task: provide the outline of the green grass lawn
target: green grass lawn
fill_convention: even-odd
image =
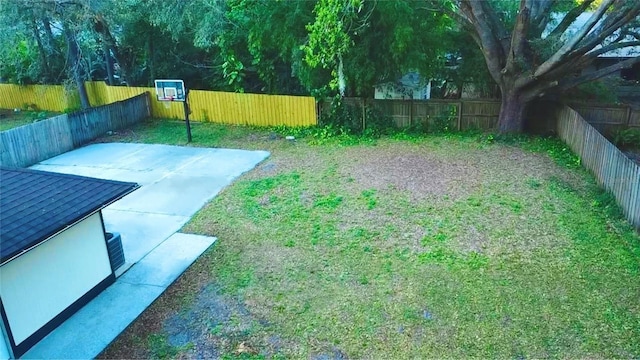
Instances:
[[[317,133],[292,143],[274,132],[246,128],[195,124],[193,145],[270,150],[271,157],[218,195],[185,226],[183,232],[217,236],[219,240],[101,356],[112,358],[126,357],[319,358],[529,358],[552,357],[575,358],[640,358],[640,238],[625,221],[609,195],[602,193],[570,152],[555,140],[532,138],[505,143],[485,136],[452,134],[417,137],[402,134],[369,141]],[[177,122],[151,122],[102,141],[130,141],[184,144],[184,124]]]
[[[0,131],[4,131],[13,128],[25,125],[48,118],[48,117],[52,117],[58,114],[53,112],[43,111],[23,111],[15,112],[12,110],[8,110],[0,109]]]

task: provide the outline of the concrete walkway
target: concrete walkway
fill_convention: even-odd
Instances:
[[[269,152],[135,144],[108,143],[87,146],[42,162],[32,167],[34,169],[122,181],[137,182],[142,187],[103,210],[106,231],[120,232],[127,263],[116,272],[116,282],[27,352],[22,358],[48,358],[83,359],[95,357],[131,323],[214,242],[216,238],[176,233],[198,210],[234,179],[255,166],[269,156]]]

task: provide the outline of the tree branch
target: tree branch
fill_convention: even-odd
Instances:
[[[550,19],[552,13],[551,8],[556,2],[556,0],[527,0],[530,4],[531,12],[530,30],[532,38],[539,38],[546,27]]]
[[[622,6],[612,13],[608,15],[601,25],[598,30],[588,35],[580,46],[579,50],[575,52],[577,57],[583,55],[605,40],[606,38],[610,36],[623,26],[635,18],[640,14],[640,1],[629,8],[625,8],[623,3],[619,5]]]
[[[583,83],[591,81],[605,76],[625,68],[629,68],[638,63],[640,63],[640,56],[622,61],[618,63],[587,74],[584,74],[577,77],[559,82],[558,88],[561,90],[566,90],[574,87]]]
[[[505,67],[502,71],[503,73],[512,72],[514,71],[517,59],[524,59],[524,49],[527,42],[527,35],[530,22],[531,8],[527,6],[532,6],[532,5],[530,0],[521,0],[519,13],[518,14],[510,42],[510,47],[506,61]]]
[[[610,44],[606,46],[601,47],[600,49],[594,50],[585,55],[590,58],[595,58],[602,54],[618,49],[637,46],[640,46],[640,40],[635,41],[630,41],[618,42]]]
[[[577,18],[581,14],[596,0],[585,0],[579,5],[575,7],[567,13],[560,23],[556,26],[548,36],[551,37],[560,37]]]
[[[459,7],[456,9],[452,9],[445,6],[437,5],[439,4],[434,4],[432,8],[423,8],[429,11],[439,12],[441,11],[443,12],[461,26],[468,29],[473,29],[473,25],[471,20],[463,14]]]
[[[494,28],[488,23],[488,14],[485,13],[485,8],[484,1],[462,0],[460,7],[461,12],[470,19],[477,35],[478,36],[473,38],[479,40],[478,44],[482,50],[486,61],[489,72],[496,82],[501,83],[501,70],[505,61],[505,53],[503,49],[502,42],[498,34],[494,33]]]
[[[610,7],[614,0],[604,0],[603,2],[597,10],[589,19],[577,34],[576,34],[568,41],[554,54],[534,71],[534,77],[538,77],[543,75],[559,64],[577,45],[593,28],[604,15],[607,9]]]

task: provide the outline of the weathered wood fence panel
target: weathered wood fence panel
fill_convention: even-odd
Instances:
[[[107,133],[107,131],[116,130],[127,127],[136,123],[143,119],[150,117],[149,94],[144,93],[127,100],[79,111],[69,114],[69,120],[70,128],[75,148],[83,144]]]
[[[629,126],[632,127],[636,127],[640,128],[640,111],[632,111],[630,117],[629,122]]]
[[[626,105],[596,104],[573,103],[568,105],[573,109],[579,113],[583,118],[586,121],[606,136],[611,137],[615,132],[628,127],[640,127],[640,111]]]
[[[640,230],[640,167],[620,151],[616,146],[611,143],[596,129],[584,120],[578,112],[566,106],[557,113],[557,131],[561,139],[567,143],[572,150],[580,156],[583,166],[591,171],[600,185],[605,189],[613,194],[628,220],[634,225],[636,229]]]
[[[496,128],[500,111],[501,103],[500,101],[492,100],[464,100],[460,102],[461,124],[459,128],[461,130],[474,129],[480,129],[487,130]]]
[[[34,123],[0,132],[0,162],[2,166],[13,167],[25,167],[73,149],[74,145],[69,125],[68,116],[65,114],[59,116]]]
[[[350,106],[367,109],[373,109],[377,114],[389,118],[394,126],[404,128],[411,126],[426,127],[434,126],[436,121],[440,122],[440,126],[444,125],[443,121],[448,121],[448,126],[452,129],[462,130],[477,129],[488,130],[496,127],[500,108],[500,101],[490,99],[486,100],[446,100],[442,99],[422,100],[399,100],[352,98],[344,98],[344,103]],[[320,117],[329,111],[331,102],[327,100],[318,105]],[[362,111],[358,122],[367,124],[366,111]]]
[[[149,94],[145,93],[128,100],[69,114],[62,115],[5,131],[0,132],[0,165],[10,167],[26,167],[71,150],[105,134],[108,130],[115,130],[129,126],[150,116],[149,103]]]

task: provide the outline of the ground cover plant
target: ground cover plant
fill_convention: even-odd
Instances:
[[[626,154],[626,155],[640,165],[640,128],[624,128],[617,131],[613,134],[613,143]]]
[[[640,238],[620,216],[612,197],[598,189],[592,177],[580,168],[579,160],[557,140],[538,138],[505,138],[475,134],[445,134],[426,136],[398,133],[376,139],[348,136],[333,129],[297,130],[298,141],[283,139],[291,131],[284,129],[263,130],[196,123],[193,146],[233,147],[271,150],[271,157],[236,181],[193,217],[182,232],[217,236],[219,240],[187,272],[100,356],[104,358],[309,358],[316,359],[442,357],[525,358],[555,357],[574,358],[636,358],[640,356]],[[101,140],[184,144],[184,124],[179,122],[152,122]]]
[[[13,128],[29,124],[35,122],[40,121],[53,116],[57,115],[57,113],[45,111],[32,111],[28,110],[26,111],[18,110],[18,111],[7,109],[0,109],[0,131],[4,131]]]

